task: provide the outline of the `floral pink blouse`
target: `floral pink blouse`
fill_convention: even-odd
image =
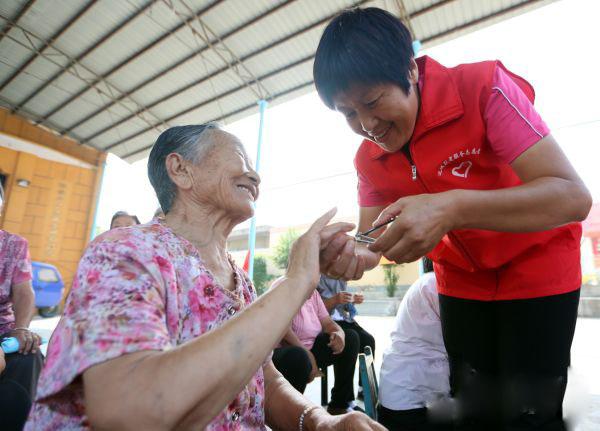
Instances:
[[[38,384],[36,399],[25,430],[74,430],[91,429],[86,416],[81,374],[89,367],[125,354],[146,350],[168,350],[218,327],[241,311],[257,297],[245,273],[232,263],[236,274],[236,287],[234,292],[228,291],[215,282],[211,274],[205,267],[195,247],[155,219],[149,224],[111,230],[100,236],[91,243],[80,262],[64,314],[52,336],[48,348],[46,362]],[[206,430],[264,430],[264,383],[262,367],[256,373],[236,399],[210,423]]]
[[[11,287],[31,280],[32,276],[31,264],[27,240],[17,235],[0,230],[0,335],[7,333],[14,328],[15,319],[11,299]]]

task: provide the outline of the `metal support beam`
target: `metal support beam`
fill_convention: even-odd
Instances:
[[[336,13],[323,18],[298,30],[264,46],[240,58],[242,62],[252,58],[269,50],[322,25],[338,14]],[[147,106],[151,108],[162,102],[178,95],[189,89],[206,81],[228,70],[226,66],[206,76],[202,77],[166,96],[162,96],[154,102]],[[126,141],[142,134],[151,129],[143,129],[102,149],[109,150]],[[84,138],[84,143],[92,139],[109,130],[113,126],[109,126],[89,137]],[[354,3],[351,7],[356,7],[373,0],[361,0]],[[175,118],[190,111],[187,109],[173,116]],[[232,93],[231,90],[219,95],[220,98]],[[214,100],[214,98],[199,104],[201,106]],[[258,78],[262,80],[273,74],[270,73],[264,76]],[[124,118],[119,121],[124,122],[134,117]],[[245,87],[236,87],[235,90],[236,91]]]
[[[204,106],[217,101],[221,98],[228,96],[245,88],[245,85],[240,85],[222,93],[216,95],[209,99],[200,102],[194,105],[172,115],[165,120],[169,122],[176,118],[189,113]],[[270,78],[291,68],[312,60],[315,55],[309,55],[298,60],[293,63],[289,64],[258,77],[258,79],[263,80]],[[108,151],[121,144],[151,130],[152,130],[151,126],[129,135],[110,145],[102,149],[104,151]],[[212,120],[213,121],[217,121],[226,117],[226,115]],[[269,101],[273,99],[272,95]]]
[[[92,87],[100,94],[112,99],[115,93],[119,93],[121,91],[105,80],[98,80],[98,75],[85,66],[75,60],[52,44],[47,44],[47,52],[39,52],[39,56],[61,68],[63,64],[56,61],[55,57],[61,57],[79,67],[73,67],[66,71],[87,84],[91,78],[95,83]],[[10,35],[6,35],[16,43],[35,52],[39,51],[34,45],[34,41],[43,42],[43,39],[28,30],[13,22],[13,27],[20,30],[28,41],[30,45],[29,46],[18,39]],[[143,114],[137,115],[142,121],[161,132],[160,126],[168,127],[168,124],[154,116],[154,122],[150,119],[145,118]],[[122,101],[118,103],[129,112],[138,112],[141,106],[134,100],[129,97],[129,101],[135,105],[134,111],[126,104]],[[0,15],[0,19],[10,21],[9,19]]]
[[[74,58],[72,62],[67,63],[65,66],[61,65],[59,70],[53,75],[42,83],[43,84],[30,92],[12,111],[16,112],[19,110],[33,98],[40,93],[71,68],[76,66],[78,64],[88,55],[94,50],[103,44],[107,40],[123,29],[129,23],[151,7],[156,0],[150,0],[147,4],[123,20],[115,27],[105,34],[102,38],[76,57]],[[44,123],[51,116],[47,114],[40,118],[39,123]],[[91,87],[86,86],[86,90]],[[83,92],[77,96],[78,98]]]
[[[424,44],[431,42],[444,37],[475,26],[482,23],[517,10],[529,5],[541,2],[542,0],[525,0],[520,3],[504,8],[492,13],[479,18],[454,27],[447,30],[425,38],[420,41]]]
[[[43,52],[52,44],[95,4],[97,0],[91,0],[81,8],[62,26],[46,41],[45,41],[40,49],[32,53],[26,61],[22,64],[0,84],[0,92],[8,85],[24,70]]]
[[[276,93],[272,95],[271,102],[292,93],[298,91],[305,89],[307,87],[313,86],[314,82],[311,80],[306,82],[305,82],[286,90]],[[252,103],[247,105],[229,112],[220,117],[222,119],[228,118],[250,109],[256,109],[256,103]],[[151,144],[140,149],[139,149],[120,157],[124,159],[141,153],[150,150],[154,144]]]
[[[196,42],[200,41],[211,50],[240,81],[261,100],[269,97],[269,92],[264,86],[238,57],[208,25],[200,16],[196,16],[195,20],[190,22],[185,19],[193,11],[187,4],[185,0],[178,0],[178,3],[183,6],[184,11],[179,10],[175,5],[174,1],[170,0],[162,0],[172,11],[187,27],[191,32]],[[198,31],[193,24],[200,28]],[[203,47],[199,45],[200,50]]]
[[[127,94],[133,94],[153,82],[180,66],[195,58],[210,48],[206,46],[182,59],[176,63],[159,72],[131,89]],[[268,16],[296,0],[288,0],[253,18],[228,32],[220,37],[223,41],[236,34],[240,31]],[[163,101],[172,97],[221,73],[226,71],[228,67],[223,67],[177,90],[166,97],[161,97],[145,107],[151,109]],[[105,110],[111,107],[114,102],[112,102],[94,112],[80,122],[69,127],[66,131],[71,130]],[[84,138],[83,144],[91,140],[111,129],[116,124],[111,124]],[[132,116],[127,116],[118,121],[116,125],[122,124],[134,117]],[[245,61],[256,53],[252,53],[249,55],[241,57],[240,61]]]
[[[518,4],[508,7],[450,29],[425,38],[422,43],[430,42],[456,32],[470,28],[484,22],[514,11],[526,6],[543,1],[541,0],[526,0]],[[270,100],[271,101],[312,85],[315,83],[311,80],[287,90],[274,94]],[[208,120],[211,121],[222,120],[228,118],[255,107],[253,103],[227,113],[216,119]],[[280,68],[268,74],[270,76],[283,72],[297,65],[301,62],[312,60],[315,55],[311,55],[289,65]],[[206,104],[216,100],[216,97],[208,101],[202,102],[194,106],[169,117],[169,121],[186,114]],[[153,145],[149,145],[120,157],[124,158],[134,156],[150,149]],[[224,97],[240,89],[239,87],[219,96]],[[439,4],[435,4],[425,8],[429,11]],[[104,149],[109,150],[120,143],[116,143]],[[444,0],[437,3],[448,3],[454,0]],[[135,134],[135,136],[141,135],[150,129]],[[267,75],[259,77],[261,79],[266,79]],[[415,18],[416,13],[410,15]]]
[[[149,84],[164,76],[164,75],[209,49],[209,47],[205,46],[173,64],[153,75],[135,86],[124,94],[118,97],[117,101],[126,96],[134,93]],[[260,20],[265,18],[280,9],[297,0],[287,0],[254,17],[221,36],[221,41],[226,39]],[[107,104],[94,111],[85,117],[72,124],[67,128],[61,131],[61,133],[67,133],[80,126],[114,105],[116,101],[111,101]],[[86,142],[105,132],[113,126],[109,126],[108,128],[104,128],[85,138]],[[150,109],[151,105],[146,108]],[[216,41],[210,42],[215,43]]]
[[[12,19],[12,21],[7,23],[3,27],[0,31],[0,43],[5,35],[11,30],[13,26],[12,22],[17,24],[21,18],[30,8],[35,2],[35,0],[29,0],[23,5]]]
[[[50,111],[42,117],[45,119],[49,118],[70,104],[95,85],[104,80],[105,80],[143,54],[152,48],[173,35],[176,32],[184,26],[183,24],[179,24],[179,25],[163,34],[149,43],[139,50],[113,67],[108,71],[87,84],[86,86]],[[223,1],[224,0],[216,0],[196,13],[197,15],[201,15]],[[120,92],[125,98],[127,97],[131,98],[130,93]],[[61,131],[61,133],[66,133],[66,131]],[[193,20],[193,17],[188,19]]]
[[[326,23],[336,16],[336,12],[279,39],[240,58],[242,62],[252,58],[322,25]],[[157,105],[190,89],[228,70],[226,66],[200,78],[165,96],[162,96],[154,102],[146,107],[150,109]],[[443,0],[413,12],[410,15],[411,19],[417,17],[456,0]],[[108,151],[126,141],[135,138],[151,129],[145,128],[117,141],[102,149]],[[217,98],[211,98],[169,117],[166,121],[170,121],[173,119],[214,101]],[[88,142],[98,136],[110,130],[115,125],[110,125],[85,138],[83,142]],[[353,3],[350,7],[358,7],[373,0],[363,0]],[[222,93],[217,97],[224,97],[244,87],[235,87],[235,89]],[[278,69],[259,78],[264,79],[282,71],[282,69]],[[117,124],[121,124],[133,118],[133,116],[121,118]],[[285,68],[293,67],[298,64],[297,60],[290,65]],[[300,62],[306,61],[306,59],[301,59]],[[309,59],[315,58],[312,55]]]

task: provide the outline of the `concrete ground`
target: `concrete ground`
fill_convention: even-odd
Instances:
[[[593,431],[600,430],[600,345],[598,338],[600,331],[600,319],[588,318],[579,318],[572,349],[572,365],[569,384],[564,405],[565,416],[570,424],[572,431]],[[359,323],[375,337],[377,349],[375,357],[376,369],[380,366],[383,352],[390,344],[389,335],[393,329],[394,317],[385,317],[358,316]],[[58,321],[58,317],[45,319],[37,319],[32,322],[31,328],[48,340]],[[305,393],[314,403],[320,403],[320,378],[308,385]],[[334,380],[332,367],[329,367],[329,388],[330,390]],[[356,373],[354,382],[358,382]]]

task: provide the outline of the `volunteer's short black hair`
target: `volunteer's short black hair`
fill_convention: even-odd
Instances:
[[[396,84],[408,94],[410,83],[408,78],[411,60],[413,56],[412,38],[409,31],[397,17],[382,9],[371,7],[362,9],[356,8],[342,12],[327,25],[321,38],[316,52],[313,72],[316,89],[323,102],[330,108],[334,108],[332,99],[340,92],[346,90],[353,84],[371,85],[385,83]]]

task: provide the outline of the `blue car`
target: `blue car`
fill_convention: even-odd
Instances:
[[[35,294],[35,305],[38,309],[39,314],[44,317],[51,317],[57,314],[62,296],[64,287],[64,283],[60,274],[56,267],[52,265],[34,261],[32,264],[32,284]]]

